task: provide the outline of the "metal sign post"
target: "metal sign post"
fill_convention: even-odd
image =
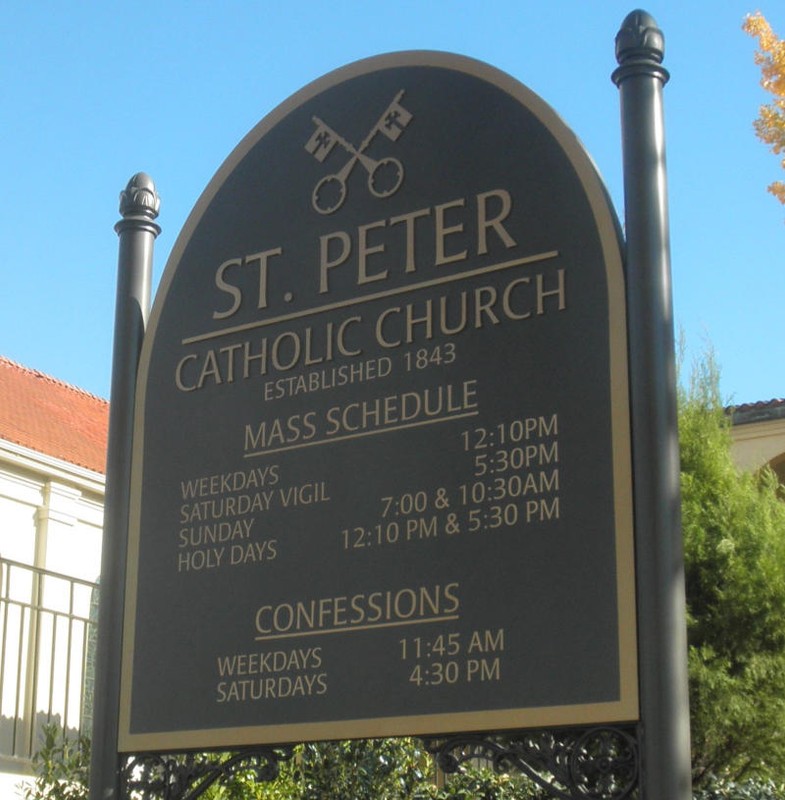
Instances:
[[[125,580],[133,412],[137,369],[150,303],[153,244],[161,229],[156,223],[160,202],[152,181],[146,174],[140,173],[132,177],[120,198],[120,212],[123,218],[115,227],[119,237],[118,269],[105,503],[95,684],[95,702],[90,781],[90,800],[116,800],[121,797],[118,746],[120,662]]]
[[[669,76],[661,64],[664,52],[664,39],[654,20],[645,12],[636,11],[627,16],[615,41],[619,68],[612,74],[621,96],[624,173],[630,363],[639,630],[642,774],[641,787],[644,800],[690,798],[689,704],[687,695],[685,590],[680,517],[679,461],[664,136],[662,89]]]

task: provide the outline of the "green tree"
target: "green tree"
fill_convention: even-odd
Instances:
[[[721,403],[718,370],[711,354],[698,365],[680,403],[681,483],[688,614],[690,701],[694,785],[699,789],[717,781],[739,781],[750,777],[785,781],[785,508],[775,476],[768,469],[756,474],[739,472],[730,456],[730,423]]]
[[[41,748],[33,756],[33,765],[36,775],[34,783],[22,785],[21,796],[26,800],[87,800],[87,792],[90,758],[90,740],[84,736],[76,738],[68,737],[60,727],[54,724],[43,727]]]
[[[430,759],[416,739],[404,738],[349,741],[304,745],[300,751],[301,792],[297,800],[322,800],[328,797],[332,800],[409,800],[417,788],[424,782]]]

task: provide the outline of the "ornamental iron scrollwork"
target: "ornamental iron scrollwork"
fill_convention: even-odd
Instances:
[[[449,738],[425,739],[425,745],[445,774],[457,774],[468,762],[476,762],[491,767],[498,773],[522,773],[550,795],[561,800],[625,800],[638,785],[639,765],[637,738],[634,730],[612,727],[597,727],[589,729],[571,729],[524,732],[507,736],[490,736],[479,734],[456,735]]]
[[[145,754],[128,757],[123,770],[125,796],[148,800],[197,800],[212,786],[218,783],[225,784],[242,775],[260,783],[273,781],[278,777],[281,762],[292,759],[293,747],[256,747],[232,753]]]
[[[638,744],[635,728],[602,726],[586,729],[536,730],[504,735],[469,734],[441,737],[424,738],[425,747],[434,757],[437,765],[446,774],[457,774],[470,762],[491,767],[498,773],[525,775],[548,794],[560,800],[626,800],[638,786],[639,768]],[[241,775],[257,782],[270,782],[278,777],[281,763],[292,759],[294,750],[292,746],[251,748],[231,753],[149,754],[128,756],[123,769],[124,796],[147,800],[197,800],[215,783],[227,784]]]

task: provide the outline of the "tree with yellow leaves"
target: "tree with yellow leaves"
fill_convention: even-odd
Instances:
[[[770,147],[775,154],[785,154],[785,40],[778,38],[765,18],[759,11],[746,17],[742,28],[749,34],[757,39],[759,48],[754,57],[762,72],[761,85],[774,96],[773,102],[761,106],[759,116],[754,123],[755,130],[759,139]],[[785,205],[785,182],[775,181],[767,189]],[[785,157],[780,163],[785,169]]]

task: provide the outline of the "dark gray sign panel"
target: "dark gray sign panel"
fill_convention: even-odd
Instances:
[[[519,83],[484,64],[446,54],[408,53],[369,59],[329,75],[292,97],[248,134],[211,182],[178,239],[156,299],[141,361],[135,434],[120,749],[133,751],[630,720],[638,717],[624,283],[617,223],[593,166],[574,136],[545,104]]]

